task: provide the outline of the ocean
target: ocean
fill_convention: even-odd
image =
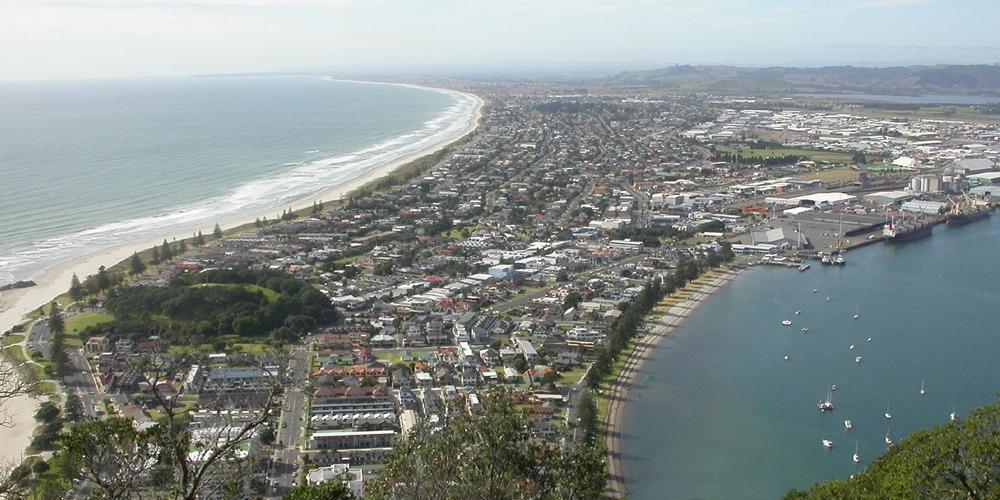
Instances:
[[[622,451],[629,496],[636,499],[775,499],[788,491],[857,472],[885,451],[884,437],[888,430],[896,443],[915,430],[946,423],[954,407],[962,415],[979,406],[996,402],[1000,383],[1000,343],[996,341],[995,312],[1000,299],[1000,269],[995,260],[1000,237],[1000,217],[959,227],[937,226],[930,238],[901,245],[877,244],[849,252],[845,267],[814,266],[806,272],[764,266],[749,270],[707,300],[672,336],[664,340],[645,364],[630,395],[624,419]],[[815,404],[825,398],[832,383],[834,411],[820,413]],[[862,460],[860,467],[851,462],[856,443]],[[822,439],[832,440],[834,448],[824,449]],[[844,419],[853,420],[853,430],[845,430]],[[888,406],[893,419],[883,417]],[[922,381],[927,394],[920,395]],[[792,326],[780,325],[787,318]]]
[[[216,222],[225,224],[261,215],[278,216],[284,207],[363,174],[375,167],[460,135],[472,118],[477,100],[468,94],[407,86],[337,81],[320,77],[212,77],[142,80],[0,83],[0,236],[0,284],[34,277],[49,267],[111,247],[176,234],[211,231]]]

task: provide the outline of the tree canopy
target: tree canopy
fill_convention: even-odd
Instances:
[[[587,499],[600,497],[604,490],[606,478],[603,450],[593,446],[581,445],[566,449],[555,447],[531,435],[526,417],[504,392],[498,391],[482,397],[482,408],[472,413],[457,410],[441,428],[433,428],[424,423],[398,443],[380,475],[365,493],[373,498],[500,499]]]

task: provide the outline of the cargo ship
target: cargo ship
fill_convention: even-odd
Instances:
[[[898,223],[893,219],[883,227],[883,235],[889,243],[899,243],[912,241],[932,235],[934,221],[911,221]]]
[[[980,220],[988,218],[991,214],[991,209],[987,206],[976,206],[978,207],[967,208],[955,211],[951,213],[947,216],[946,223],[949,225],[962,225],[971,223]]]

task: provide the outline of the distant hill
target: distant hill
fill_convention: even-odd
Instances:
[[[604,81],[616,85],[654,87],[681,91],[704,92],[770,93],[801,93],[806,92],[904,94],[955,94],[1000,95],[1000,65],[945,65],[872,68],[845,66],[810,68],[781,67],[747,68],[728,66],[708,66],[679,65],[654,70],[622,72]]]

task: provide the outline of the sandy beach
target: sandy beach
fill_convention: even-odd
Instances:
[[[194,227],[181,229],[175,234],[165,234],[146,240],[102,250],[47,269],[38,275],[29,278],[36,282],[36,286],[8,291],[0,293],[0,333],[24,321],[24,317],[68,290],[71,278],[74,273],[82,279],[97,272],[100,266],[110,267],[129,258],[133,253],[145,250],[160,243],[164,238],[169,240],[189,238],[192,232],[203,228]],[[253,223],[259,217],[273,217],[275,213],[289,206],[294,210],[308,208],[314,201],[321,200],[325,202],[339,200],[348,193],[372,181],[385,176],[396,169],[421,157],[432,154],[465,137],[478,127],[484,100],[471,94],[463,93],[476,101],[476,107],[465,128],[458,133],[429,145],[425,148],[370,169],[354,178],[329,187],[315,195],[306,196],[296,202],[240,215],[235,218],[220,221],[221,226],[231,228]],[[0,441],[5,443],[2,453],[4,458],[17,457],[30,441],[30,433],[34,426],[32,400],[23,401],[18,400],[8,403],[15,420],[12,428],[0,428]],[[446,90],[408,85],[413,87],[439,91]]]
[[[716,291],[738,275],[737,271],[726,271],[723,275],[716,277],[699,287],[687,298],[668,309],[657,321],[648,334],[639,339],[637,346],[625,364],[609,394],[610,402],[606,424],[605,445],[608,451],[608,479],[607,494],[614,498],[627,498],[626,480],[621,461],[621,434],[624,414],[629,397],[630,389],[643,364],[662,340],[673,332],[707,299]]]
[[[50,268],[39,275],[30,277],[37,285],[32,287],[8,291],[0,293],[0,332],[5,331],[22,321],[25,315],[50,301],[55,297],[67,291],[72,275],[76,274],[81,278],[94,274],[101,265],[110,267],[128,258],[135,252],[145,250],[159,243],[165,238],[169,240],[189,238],[192,232],[202,228],[186,228],[174,234],[165,234],[146,240],[99,251]],[[432,144],[423,149],[370,169],[357,177],[329,187],[315,195],[304,197],[289,205],[295,210],[307,208],[316,200],[333,201],[340,199],[350,192],[376,179],[383,177],[398,168],[421,157],[434,153],[461,139],[476,129],[480,119],[483,102],[479,97],[468,94],[477,101],[477,106],[466,127],[459,133]],[[251,223],[262,216],[273,217],[277,211],[287,208],[288,203],[283,205],[244,214],[229,220],[220,221],[221,226],[231,228]]]

